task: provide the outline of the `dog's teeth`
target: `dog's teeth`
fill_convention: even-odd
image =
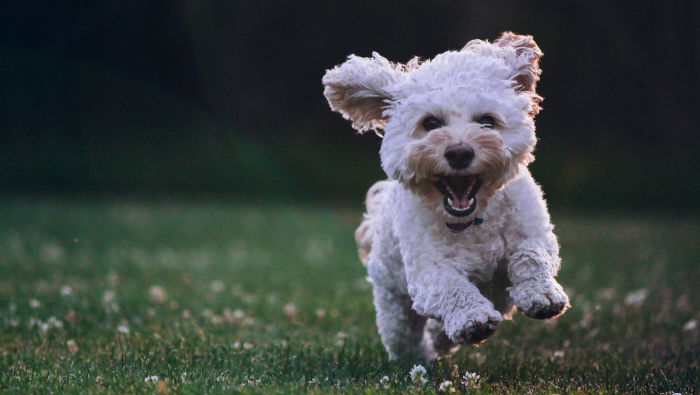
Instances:
[[[453,201],[449,196],[447,199],[448,204],[451,205],[452,205]]]
[[[471,198],[469,201],[470,207],[474,202],[474,198]]]

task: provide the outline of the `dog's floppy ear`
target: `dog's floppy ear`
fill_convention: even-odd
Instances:
[[[515,49],[516,58],[514,72],[512,78],[517,84],[516,90],[535,93],[536,84],[542,71],[539,68],[539,59],[543,54],[535,42],[532,36],[524,36],[515,34],[511,32],[505,32],[492,44],[497,47],[510,47]]]
[[[360,132],[383,127],[388,119],[383,113],[388,101],[393,99],[390,88],[402,79],[404,66],[399,64],[393,64],[375,52],[372,58],[366,58],[350,55],[345,63],[327,71],[323,78],[324,94],[333,110],[341,113],[343,117],[352,121],[352,126]]]

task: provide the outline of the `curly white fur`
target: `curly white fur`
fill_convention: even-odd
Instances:
[[[560,266],[559,248],[541,191],[527,170],[536,141],[534,121],[541,99],[534,91],[540,74],[538,63],[542,53],[531,37],[505,33],[493,43],[479,40],[470,41],[461,51],[446,52],[421,63],[417,58],[404,65],[392,63],[374,52],[372,59],[351,55],[345,63],[327,72],[323,80],[326,96],[332,109],[341,113],[361,132],[383,128],[384,136],[380,151],[382,166],[390,180],[376,183],[367,194],[367,215],[355,234],[361,260],[366,263],[373,287],[378,326],[383,343],[392,359],[403,357],[430,359],[453,352],[457,344],[478,344],[493,333],[503,318],[509,318],[515,306],[527,316],[541,319],[556,316],[569,306],[568,298],[554,278]],[[448,158],[447,150],[455,146],[468,147],[473,155],[466,166],[453,164]],[[481,183],[465,192],[441,191],[439,183],[456,188],[475,179]],[[469,209],[460,214],[461,206],[453,202],[456,195],[469,203]],[[424,122],[428,118],[439,120],[440,126],[427,130]],[[478,218],[483,219],[483,225],[471,225]]]

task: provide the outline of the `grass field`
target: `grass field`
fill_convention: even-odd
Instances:
[[[360,218],[362,207],[342,208],[248,204],[243,202],[115,199],[96,201],[6,198],[0,201],[0,393],[81,393],[364,393],[441,393],[440,384],[450,380],[457,393],[700,393],[700,224],[698,216],[615,216],[552,213],[562,247],[563,267],[558,278],[570,294],[573,308],[558,320],[535,322],[518,314],[482,346],[462,350],[452,358],[427,366],[427,383],[414,383],[409,376],[413,364],[388,362],[377,335],[365,269],[357,259],[352,233]],[[460,383],[466,371],[478,374],[480,379],[467,385]]]

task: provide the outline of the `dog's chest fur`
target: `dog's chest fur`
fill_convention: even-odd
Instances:
[[[456,267],[462,275],[481,288],[490,288],[492,280],[503,282],[503,278],[495,278],[507,264],[505,260],[507,255],[506,232],[510,232],[513,222],[512,214],[515,209],[509,201],[518,188],[519,184],[533,182],[527,171],[499,192],[490,199],[489,204],[480,214],[484,221],[482,225],[473,225],[458,234],[450,232],[439,214],[425,205],[420,199],[397,182],[389,192],[383,204],[379,220],[382,224],[377,230],[390,233],[390,237],[378,237],[374,240],[384,240],[384,245],[373,245],[373,252],[380,254],[380,258],[372,261],[385,265],[383,269],[393,273],[392,277],[400,286],[403,292],[407,292],[407,279],[413,275],[412,271],[422,265],[436,265],[428,262],[450,262],[451,267]],[[436,272],[433,270],[419,270],[423,274]],[[379,268],[369,268],[371,272]]]

